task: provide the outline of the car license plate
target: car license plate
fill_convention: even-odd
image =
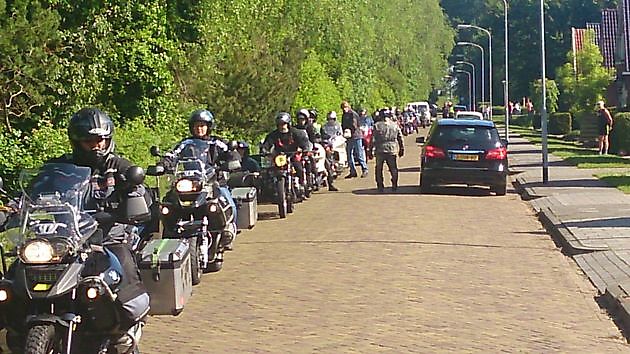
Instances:
[[[477,161],[479,160],[479,156],[475,154],[453,154],[453,158],[454,160],[465,161]]]

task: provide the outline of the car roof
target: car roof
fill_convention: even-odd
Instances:
[[[483,119],[483,115],[481,113],[474,111],[458,111],[456,114],[456,118],[460,116],[472,116],[480,118],[478,119]]]
[[[496,127],[493,121],[484,120],[470,119],[452,119],[444,118],[437,121],[439,126],[471,126],[492,127]]]
[[[460,108],[465,107],[463,108],[467,109],[467,106],[465,105],[455,105],[452,107],[456,108]]]

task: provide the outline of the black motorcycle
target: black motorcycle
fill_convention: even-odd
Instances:
[[[7,252],[0,248],[4,278],[0,281],[0,316],[7,330],[7,342],[13,352],[32,354],[67,353],[110,353],[120,349],[121,339],[126,343],[125,351],[137,353],[142,324],[138,320],[130,320],[128,314],[116,300],[126,280],[121,263],[114,253],[102,245],[103,235],[92,210],[87,210],[92,188],[90,168],[62,163],[46,164],[37,171],[23,171],[19,182],[23,189],[18,212],[6,224],[6,233],[13,248]],[[130,223],[148,215],[149,210],[143,196],[141,201],[133,198],[120,205]],[[127,172],[127,182],[140,185],[144,179],[142,168],[132,167]],[[12,259],[12,265],[7,269],[6,263]]]
[[[232,241],[231,236],[224,233],[225,225],[234,225],[235,215],[230,203],[220,192],[220,181],[226,181],[230,178],[226,171],[221,171],[209,163],[209,142],[201,139],[189,139],[181,144],[186,144],[177,157],[176,164],[168,177],[170,187],[160,203],[160,213],[164,228],[162,238],[171,238],[186,239],[190,240],[192,281],[194,286],[200,283],[203,272],[216,272],[222,269],[223,263],[223,255],[226,248]],[[147,175],[162,176],[167,172],[163,166],[150,166],[147,171]],[[151,154],[160,158],[160,153],[157,147],[151,147]],[[237,234],[235,229],[232,235]]]
[[[262,179],[262,192],[271,195],[273,201],[278,207],[278,211],[280,218],[286,218],[287,214],[292,213],[297,202],[301,201],[304,193],[304,187],[300,185],[294,169],[291,163],[291,159],[295,154],[295,152],[288,153],[284,152],[273,153],[262,156],[261,163],[263,171],[261,175]]]

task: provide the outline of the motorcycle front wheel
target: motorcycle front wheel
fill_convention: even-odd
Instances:
[[[288,206],[284,177],[279,177],[276,183],[277,199],[278,210],[280,218],[286,218]]]
[[[200,264],[201,262],[201,241],[196,237],[190,238],[191,254],[191,265],[192,285],[197,285],[201,282],[201,278],[203,273],[203,269]]]
[[[50,324],[42,324],[31,327],[29,330],[26,337],[24,354],[53,354],[62,353],[61,346],[61,340],[56,337],[56,329],[54,325]]]

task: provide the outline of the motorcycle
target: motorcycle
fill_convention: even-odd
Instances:
[[[348,162],[346,148],[346,139],[341,136],[333,136],[325,143],[326,148],[332,155],[332,163],[333,169],[338,175],[342,173],[344,169],[348,167]]]
[[[67,353],[107,353],[119,351],[137,353],[143,324],[141,320],[148,311],[148,296],[141,315],[136,310],[132,320],[127,304],[116,303],[127,280],[119,259],[109,248],[103,246],[103,233],[94,215],[96,211],[87,209],[91,195],[92,181],[90,168],[63,163],[44,164],[38,171],[22,171],[19,182],[23,190],[16,215],[7,222],[6,231],[13,250],[6,252],[0,247],[3,278],[0,282],[0,316],[7,329],[7,342],[12,351],[30,354]],[[129,198],[120,205],[128,222],[132,224],[149,216],[149,209],[143,196]],[[136,185],[144,182],[144,171],[138,167],[130,167],[126,174],[126,181]],[[15,258],[8,270],[6,266],[8,258]]]
[[[373,149],[372,145],[373,129],[368,126],[361,126],[360,128],[362,132],[363,136],[363,145],[365,152],[366,158],[371,160],[372,158],[373,160]]]
[[[217,272],[222,269],[224,252],[231,242],[236,234],[236,228],[231,234],[224,232],[226,225],[234,225],[235,217],[235,212],[227,199],[220,192],[220,180],[225,181],[229,179],[227,171],[220,171],[209,163],[209,142],[201,139],[189,139],[177,157],[176,164],[169,178],[169,188],[160,202],[159,208],[163,229],[162,238],[188,239],[191,252],[191,272],[193,285],[200,284],[203,272]],[[147,174],[157,177],[159,186],[159,177],[165,175],[167,171],[162,165],[148,166]],[[150,151],[153,156],[162,157],[158,148],[153,145]]]
[[[291,160],[297,152],[283,152],[277,153],[273,152],[269,154],[262,155],[261,163],[263,170],[263,186],[267,191],[270,187],[274,196],[273,200],[277,205],[280,218],[286,218],[287,214],[292,213],[295,205],[300,199],[300,191],[302,188],[291,164]]]

